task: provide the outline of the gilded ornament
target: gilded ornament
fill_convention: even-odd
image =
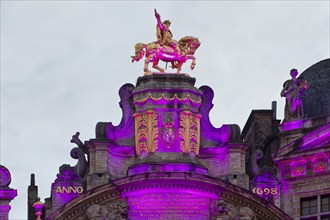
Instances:
[[[140,155],[143,150],[147,153],[154,152],[158,147],[158,141],[157,139],[158,135],[158,131],[157,114],[154,110],[150,110],[143,113],[138,113],[134,114],[135,120],[135,137],[136,151],[137,155]]]
[[[200,136],[200,115],[198,114],[194,114],[190,111],[186,110],[187,111],[182,111],[180,115],[180,125],[179,129],[180,143],[180,148],[184,153],[188,153],[193,152],[197,155],[199,154]]]
[[[167,121],[163,123],[163,125],[161,129],[161,139],[164,143],[169,145],[173,144],[176,140],[177,135],[174,126],[173,122],[169,120],[167,120]]]

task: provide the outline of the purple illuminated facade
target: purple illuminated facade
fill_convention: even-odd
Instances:
[[[17,195],[17,190],[10,188],[9,186],[11,182],[11,175],[8,169],[5,167],[1,165],[0,166],[0,219],[3,220],[8,220],[9,214],[11,208],[10,203]]]
[[[282,122],[276,118],[276,103],[274,102],[271,110],[253,110],[250,115],[242,133],[244,140],[249,146],[247,153],[247,173],[250,178],[250,189],[260,196],[279,207],[294,219],[319,220],[330,219],[330,148],[330,75],[330,58],[315,64],[306,70],[299,77],[296,69],[291,70],[292,79],[284,83],[281,95],[286,97],[285,118]]]
[[[146,75],[137,79],[136,85],[126,84],[119,89],[120,105],[123,115],[119,125],[114,125],[110,122],[99,122],[96,126],[96,137],[82,143],[77,132],[70,141],[78,146],[71,149],[71,156],[78,161],[75,167],[65,164],[60,167],[58,175],[51,187],[51,197],[46,199],[44,211],[47,219],[130,219],[134,220],[155,219],[216,219],[315,219],[324,219],[330,212],[326,205],[330,203],[330,165],[329,161],[330,151],[330,113],[312,118],[306,117],[282,122],[276,118],[276,102],[270,110],[253,110],[242,132],[238,125],[227,124],[217,128],[212,125],[209,116],[214,95],[212,90],[209,86],[195,87],[195,78],[182,74],[165,73]],[[34,178],[31,182],[30,204],[36,202],[37,193],[33,194]],[[305,74],[309,84],[313,85],[314,81]],[[314,92],[312,86],[304,94]],[[317,207],[315,214],[315,200]]]
[[[209,120],[209,113],[213,106],[212,102],[214,95],[212,90],[209,86],[194,87],[195,79],[184,74],[154,74],[138,78],[136,86],[129,84],[125,84],[120,88],[119,93],[121,100],[119,104],[123,112],[123,116],[119,125],[115,126],[111,123],[98,123],[96,127],[96,138],[84,142],[80,141],[78,133],[73,136],[71,141],[79,146],[71,150],[71,156],[79,161],[76,166],[64,165],[60,166],[60,172],[52,185],[51,196],[45,203],[46,215],[48,219],[174,219],[228,219],[242,216],[253,219],[291,219],[286,214],[272,204],[268,203],[256,194],[249,190],[249,178],[245,170],[245,159],[248,146],[242,141],[240,129],[237,125],[225,125],[216,129]]]

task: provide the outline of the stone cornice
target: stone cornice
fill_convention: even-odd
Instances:
[[[272,156],[276,162],[285,158],[289,158],[292,154],[292,157],[294,157],[296,153],[303,152],[306,154],[307,151],[312,152],[310,151],[314,151],[318,148],[323,144],[325,145],[329,144],[330,130],[330,123],[328,123],[316,129],[293,141],[287,145],[283,147],[282,147],[272,154]]]

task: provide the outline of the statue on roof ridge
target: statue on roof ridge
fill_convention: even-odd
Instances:
[[[286,101],[284,115],[284,121],[291,121],[297,119],[302,119],[304,118],[304,114],[302,102],[302,97],[304,90],[310,89],[309,88],[308,83],[306,79],[302,78],[298,79],[297,77],[298,73],[297,69],[293,69],[289,72],[292,78],[284,82],[282,91],[280,92],[281,97],[286,97]]]
[[[179,41],[173,40],[173,35],[169,28],[171,23],[169,20],[162,21],[159,13],[155,10],[155,16],[157,20],[156,33],[157,41],[149,43],[150,44],[138,43],[135,46],[135,54],[132,58],[132,62],[136,61],[138,62],[144,56],[146,57],[145,62],[144,69],[145,75],[149,75],[153,73],[148,68],[150,62],[154,63],[152,67],[158,70],[163,73],[165,70],[158,66],[159,59],[167,63],[170,62],[172,69],[177,69],[177,73],[180,73],[182,66],[187,60],[191,59],[192,61],[190,68],[192,71],[195,67],[196,63],[195,52],[200,45],[199,39],[191,36],[182,37]]]

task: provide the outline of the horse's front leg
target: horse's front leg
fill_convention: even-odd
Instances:
[[[157,59],[153,61],[153,66],[152,67],[158,70],[163,73],[164,73],[164,69],[158,66],[159,60]]]
[[[178,62],[176,67],[177,69],[177,73],[180,73],[181,70],[183,65],[183,62]]]
[[[144,75],[150,75],[153,73],[148,69],[149,63],[153,55],[151,54],[145,59],[144,70]]]
[[[171,65],[172,69],[178,68],[177,67],[177,61],[171,61],[172,67]]]
[[[194,58],[196,57],[192,58],[192,62],[190,66],[190,69],[193,70],[195,68],[196,64],[196,58]]]

